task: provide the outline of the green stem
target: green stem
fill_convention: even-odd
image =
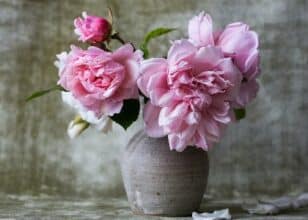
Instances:
[[[111,34],[111,39],[117,40],[118,41],[123,45],[127,44],[126,43],[126,41],[118,34],[120,33],[116,33],[112,35]],[[135,52],[136,49],[135,46],[131,43],[130,43],[132,46]]]
[[[119,33],[116,33],[112,35],[111,38],[112,39],[114,39],[118,41],[122,44],[123,44],[123,45],[127,43],[120,37]]]

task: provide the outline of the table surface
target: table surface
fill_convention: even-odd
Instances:
[[[74,198],[68,198],[53,196],[42,195],[37,197],[30,196],[0,195],[0,220],[8,220],[21,219],[25,220],[29,219],[33,220],[70,219],[83,220],[105,219],[128,219],[140,220],[147,219],[153,220],[164,219],[180,219],[184,220],[193,219],[190,217],[181,217],[177,218],[161,217],[154,217],[133,215],[130,210],[126,198],[92,198],[88,199]],[[201,211],[211,211],[220,209],[229,208],[233,219],[252,220],[308,220],[308,208],[279,215],[273,216],[266,216],[248,215],[241,207],[244,201],[236,200],[212,200],[204,202],[201,206]]]

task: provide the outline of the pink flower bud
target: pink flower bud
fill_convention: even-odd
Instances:
[[[111,32],[112,27],[108,20],[102,17],[92,16],[86,14],[88,13],[84,12],[82,14],[83,18],[78,17],[74,20],[75,32],[79,36],[79,40],[85,42],[95,43],[100,42],[107,40]]]

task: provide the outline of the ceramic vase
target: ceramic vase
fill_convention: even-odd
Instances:
[[[132,137],[125,149],[123,155],[121,167],[124,184],[128,199],[133,213],[145,215],[174,216],[186,216],[191,215],[193,211],[198,211],[200,205],[206,188],[209,168],[207,152],[195,147],[188,147],[182,152],[171,151],[168,142],[168,138],[151,138],[146,135],[144,131],[140,131],[136,135]]]

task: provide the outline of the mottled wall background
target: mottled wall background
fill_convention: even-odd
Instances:
[[[114,126],[114,131],[107,136],[90,129],[76,140],[69,140],[66,134],[66,127],[73,114],[61,101],[58,93],[51,94],[29,104],[25,105],[23,98],[34,90],[51,86],[57,81],[57,72],[53,62],[57,53],[68,49],[70,44],[76,43],[72,22],[83,10],[93,14],[104,15],[107,5],[113,9],[116,20],[116,29],[137,45],[146,31],[159,26],[178,27],[179,31],[161,39],[151,46],[156,55],[163,54],[167,49],[168,41],[186,35],[186,27],[189,18],[203,9],[212,14],[217,29],[233,21],[243,20],[252,26],[260,35],[263,73],[260,92],[256,101],[249,106],[247,119],[229,128],[222,142],[210,152],[210,183],[207,191],[215,196],[243,196],[265,194],[296,193],[308,189],[308,140],[307,136],[308,126],[308,61],[308,1],[300,0],[258,0],[225,0],[221,1],[199,0],[126,0],[90,0],[86,1],[78,0],[0,0],[0,179],[0,192],[9,193],[80,195],[98,196],[103,195],[123,195],[123,190],[118,161],[121,150],[131,135],[142,126],[142,122],[136,123],[126,134],[120,127]]]

